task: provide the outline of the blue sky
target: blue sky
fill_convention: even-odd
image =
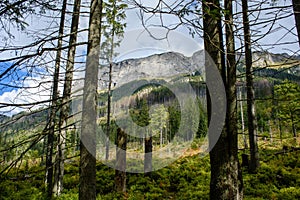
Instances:
[[[16,78],[19,79],[25,78],[23,77],[26,76],[26,73],[23,71],[17,68],[14,68],[16,69],[11,72],[10,72],[6,75],[0,80],[0,94],[1,96],[4,92],[8,92],[14,90],[16,90],[16,88],[12,87],[15,86],[16,84]],[[12,65],[12,63],[0,63],[0,74],[2,74],[6,69]],[[11,85],[13,86],[11,87],[6,85]]]

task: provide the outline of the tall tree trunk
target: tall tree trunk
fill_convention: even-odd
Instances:
[[[227,78],[227,84],[226,88],[227,98],[227,106],[226,127],[228,136],[227,138],[228,146],[229,164],[228,168],[227,178],[230,182],[229,199],[243,199],[243,184],[242,175],[239,163],[238,154],[238,142],[237,119],[237,105],[236,74],[236,60],[235,45],[233,25],[233,17],[232,0],[225,0],[224,2],[225,10],[227,11],[225,14],[225,20],[226,42]]]
[[[62,193],[63,189],[64,164],[65,156],[65,139],[67,135],[67,120],[69,115],[70,109],[70,104],[71,92],[73,76],[75,57],[76,50],[77,34],[79,22],[81,0],[75,0],[74,3],[72,20],[70,34],[68,54],[65,74],[64,87],[62,100],[62,104],[60,113],[59,126],[59,134],[57,140],[57,152],[55,166],[55,172],[53,192],[57,197]]]
[[[111,107],[111,91],[112,75],[112,61],[110,61],[109,68],[109,74],[108,91],[108,95],[107,112],[107,135],[105,148],[106,148],[105,160],[107,161],[109,158],[109,146],[110,138],[111,128],[110,123]]]
[[[43,145],[42,150],[41,159],[40,166],[46,165],[45,164],[45,159],[46,161],[45,157],[46,159],[45,153],[47,146],[47,142],[46,138],[42,138],[44,139],[41,141],[43,141]]]
[[[90,7],[90,14],[89,31],[88,40],[87,55],[85,75],[83,97],[82,117],[81,132],[80,155],[80,172],[79,195],[80,200],[96,200],[96,145],[97,115],[97,96],[98,74],[99,61],[100,49],[101,27],[102,5],[102,0],[92,0]]]
[[[7,137],[8,133],[6,132],[4,132],[4,137],[3,146],[6,147],[7,143]],[[3,155],[3,160],[6,165],[7,162],[7,152],[4,152]],[[42,157],[43,159],[44,153],[44,152],[43,150]],[[44,148],[45,146],[45,142],[43,146]],[[2,130],[1,131],[2,133]]]
[[[144,169],[145,175],[150,175],[152,170],[152,151],[153,147],[152,140],[152,135],[150,130],[148,130],[148,134],[144,140],[145,153],[144,160]]]
[[[126,153],[127,137],[125,132],[120,129],[122,128],[118,128],[117,131],[117,141],[116,154],[115,181],[115,188],[117,192],[126,192]]]
[[[162,148],[163,142],[163,127],[161,127],[160,130],[160,148]]]
[[[222,40],[221,18],[219,0],[212,0],[208,1],[202,1],[203,13],[204,42],[204,47],[207,52],[210,56],[218,68],[222,75],[223,81],[224,83],[226,79],[226,73],[225,66],[222,60],[224,60],[224,51],[221,50],[223,44]],[[226,148],[226,133],[224,129],[214,147],[209,147],[213,149],[210,152],[211,177],[210,182],[210,199],[221,199],[223,192],[227,190],[223,185],[226,180],[226,171],[223,171],[223,167],[226,163],[226,159],[227,155],[224,153]],[[208,124],[212,123],[211,122],[212,110],[211,105],[211,99],[210,94],[207,88],[207,104],[208,120]],[[209,141],[213,140],[212,136],[209,134]],[[211,13],[217,13],[217,16],[212,16]],[[206,67],[210,63],[205,63]]]
[[[248,16],[248,7],[247,0],[242,0],[243,20],[244,33],[245,47],[246,72],[246,76],[247,96],[247,105],[248,125],[248,129],[250,148],[250,162],[249,171],[252,172],[252,173],[256,171],[259,166],[259,157],[257,141],[257,121],[255,111],[254,89],[253,85],[253,81],[252,70],[253,72],[252,63],[251,38],[250,28]]]
[[[210,192],[210,199],[242,199],[242,185],[238,162],[237,151],[237,134],[236,119],[237,121],[236,112],[236,89],[235,85],[236,79],[236,71],[235,53],[233,31],[232,24],[233,26],[232,13],[232,1],[225,1],[225,9],[227,10],[226,21],[227,67],[227,82],[226,86],[227,100],[227,109],[226,124],[216,144],[210,152],[211,173]],[[203,2],[204,20],[203,19],[204,32],[204,41],[205,49],[214,61],[222,75],[224,83],[226,83],[226,76],[225,65],[222,61],[224,57],[222,49],[223,43],[222,38],[220,4],[218,0],[203,1]],[[208,98],[208,104],[209,122],[211,119],[211,104],[209,96]]]
[[[58,105],[58,91],[59,75],[61,56],[62,50],[61,50],[63,39],[64,26],[65,18],[65,14],[66,10],[67,0],[64,0],[63,3],[62,7],[58,38],[56,59],[55,62],[55,67],[53,81],[51,109],[50,108],[49,128],[47,146],[46,167],[47,173],[46,171],[47,177],[46,176],[47,188],[47,196],[50,200],[52,198],[53,182],[53,165],[52,158],[54,142],[54,138],[56,120],[56,116]]]
[[[282,127],[281,120],[279,117],[278,122],[279,126],[279,130],[281,145],[282,143]]]
[[[300,47],[300,4],[299,0],[292,0],[294,13],[296,25],[298,36],[298,41]]]
[[[270,118],[268,121],[269,132],[270,138],[270,142],[273,143],[273,139],[272,126],[271,128]]]
[[[244,118],[243,107],[242,92],[242,87],[241,85],[239,92],[240,109],[241,119],[242,133],[244,145],[245,150],[246,149],[248,149],[248,145],[245,133],[245,127]]]
[[[296,142],[297,140],[297,135],[296,128],[295,124],[294,115],[292,112],[292,110],[290,114],[291,116],[292,128],[293,136],[295,140]]]
[[[109,158],[109,137],[111,133],[111,123],[110,119],[111,111],[111,95],[112,77],[113,64],[114,46],[115,46],[114,41],[116,25],[115,26],[116,20],[116,16],[115,16],[117,12],[116,11],[116,1],[112,1],[112,27],[111,38],[111,42],[109,60],[109,73],[108,92],[108,102],[107,107],[108,105],[107,112],[107,131],[106,148],[106,155],[105,159],[108,160]]]

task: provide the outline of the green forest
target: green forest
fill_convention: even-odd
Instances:
[[[126,199],[130,200],[151,199],[204,199],[221,200],[300,199],[300,3],[296,0],[247,1],[243,0],[205,0],[177,1],[161,0],[152,2],[129,0],[125,1],[101,0],[5,0],[0,3],[0,200],[47,199],[67,200]]]

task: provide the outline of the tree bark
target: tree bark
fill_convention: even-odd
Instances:
[[[300,47],[300,4],[299,0],[292,0],[293,7],[295,19],[296,25],[298,36],[298,41]]]
[[[87,55],[85,75],[83,97],[82,118],[81,131],[80,154],[80,172],[79,195],[80,200],[96,200],[96,145],[97,115],[97,96],[98,74],[99,61],[100,49],[101,27],[102,5],[102,0],[92,0],[90,7],[90,14],[89,31],[88,40]]]
[[[57,153],[56,158],[54,183],[53,192],[57,197],[62,193],[63,189],[64,164],[65,156],[65,139],[67,135],[67,122],[70,110],[70,104],[72,84],[74,67],[75,56],[76,50],[77,34],[79,22],[81,0],[75,0],[74,3],[72,19],[70,34],[68,54],[65,74],[64,87],[62,100],[62,104],[60,113],[59,126],[59,134],[57,140]]]
[[[273,136],[271,124],[270,119],[268,121],[269,132],[270,138],[270,142],[273,143]]]
[[[151,174],[152,168],[152,151],[153,147],[152,142],[152,135],[149,130],[149,132],[148,136],[144,139],[145,147],[144,165],[144,169],[145,175],[147,175]]]
[[[111,107],[111,92],[112,76],[112,68],[113,64],[111,60],[110,59],[109,70],[109,74],[108,91],[108,95],[107,112],[107,135],[105,148],[106,148],[105,160],[107,161],[109,158],[109,145],[111,129],[110,123]],[[112,46],[114,45],[113,43]],[[112,52],[111,53],[112,55]]]
[[[244,118],[243,107],[242,92],[242,86],[240,86],[240,89],[238,93],[239,93],[240,109],[241,119],[242,133],[244,145],[245,150],[246,149],[248,149],[248,145],[247,140],[245,134],[245,127]]]
[[[204,32],[204,43],[205,49],[217,66],[221,74],[226,87],[227,98],[227,108],[228,112],[226,118],[226,124],[217,142],[210,152],[211,173],[210,192],[210,199],[214,200],[225,199],[242,199],[242,186],[241,177],[239,171],[237,152],[236,105],[236,86],[235,88],[236,76],[235,54],[232,22],[232,1],[225,1],[225,7],[228,13],[226,17],[227,65],[227,71],[224,62],[223,40],[221,20],[221,13],[220,2],[217,0],[206,1],[208,0],[202,2],[203,8],[203,14],[204,18],[203,22]],[[209,124],[211,121],[211,107],[210,96],[208,95],[207,101]]]
[[[161,127],[160,130],[160,148],[162,148],[163,142],[163,127]]]
[[[295,140],[296,142],[297,140],[297,135],[295,123],[294,116],[294,115],[291,111],[291,116],[292,128],[293,136]]]
[[[253,72],[252,63],[251,38],[250,28],[248,14],[248,7],[247,0],[242,0],[243,20],[244,37],[245,43],[245,50],[246,72],[246,76],[247,98],[247,105],[248,125],[248,129],[250,148],[250,162],[249,171],[253,173],[256,172],[256,171],[259,166],[259,157],[257,141],[257,121],[255,111],[254,89],[253,85],[253,81],[252,70]]]
[[[203,13],[204,42],[204,47],[207,52],[215,63],[219,70],[222,75],[224,83],[227,77],[223,75],[227,73],[226,72],[224,63],[222,63],[222,56],[224,60],[224,52],[221,51],[221,47],[223,42],[221,41],[222,35],[221,25],[220,6],[218,0],[211,0],[209,1],[202,1]],[[225,180],[224,172],[222,171],[223,167],[226,162],[227,155],[223,155],[223,152],[225,152],[226,146],[225,140],[226,132],[223,130],[217,142],[213,148],[210,152],[211,177],[210,180],[210,199],[221,199],[222,194],[225,189],[221,186]],[[210,125],[211,121],[211,100],[209,91],[207,88],[207,102],[208,122]],[[209,13],[218,13],[218,16],[213,16]],[[204,64],[209,66],[209,63]],[[210,139],[211,136],[209,134],[209,141]]]
[[[122,128],[118,128],[117,131],[117,143],[116,154],[115,181],[115,188],[117,192],[126,192],[126,153],[127,137],[125,132],[120,129]]]
[[[58,108],[58,93],[59,75],[61,58],[63,37],[64,28],[65,16],[67,1],[68,0],[64,0],[63,2],[60,21],[59,31],[57,47],[58,50],[56,55],[53,81],[52,96],[51,108],[50,109],[49,128],[47,144],[46,168],[47,172],[46,171],[47,193],[47,198],[50,199],[52,198],[53,182],[53,163],[52,159],[55,134],[56,116],[56,115]]]
[[[227,112],[226,121],[227,137],[229,162],[227,174],[227,182],[229,182],[230,189],[227,198],[232,199],[243,199],[243,185],[240,168],[238,156],[238,143],[237,120],[237,105],[236,74],[236,60],[235,45],[233,25],[233,17],[232,0],[225,0],[224,2],[225,10],[227,11],[225,14],[225,21],[226,43],[227,84],[226,88],[227,100]]]

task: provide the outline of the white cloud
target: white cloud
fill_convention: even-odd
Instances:
[[[24,88],[18,89],[13,90],[9,92],[4,92],[0,97],[0,105],[4,103],[13,104],[28,104],[47,100],[50,98],[52,82],[51,77],[45,78],[47,77],[40,77],[36,78],[30,78],[26,79],[23,83]],[[37,108],[49,105],[49,103],[42,103],[44,104],[40,104],[32,106],[11,106],[5,107],[0,109],[0,114],[10,115],[10,116],[18,113],[22,111],[31,111],[37,109]]]
[[[167,34],[166,30],[162,28],[150,28],[151,35],[146,31],[142,28],[124,32],[124,38],[119,46],[116,50],[119,54],[117,61],[129,58],[144,57],[154,53],[168,52],[171,51],[180,53],[190,57],[194,53],[202,48],[197,41],[177,31],[172,31]],[[158,40],[159,37],[162,40]],[[163,37],[168,36],[165,38]]]

